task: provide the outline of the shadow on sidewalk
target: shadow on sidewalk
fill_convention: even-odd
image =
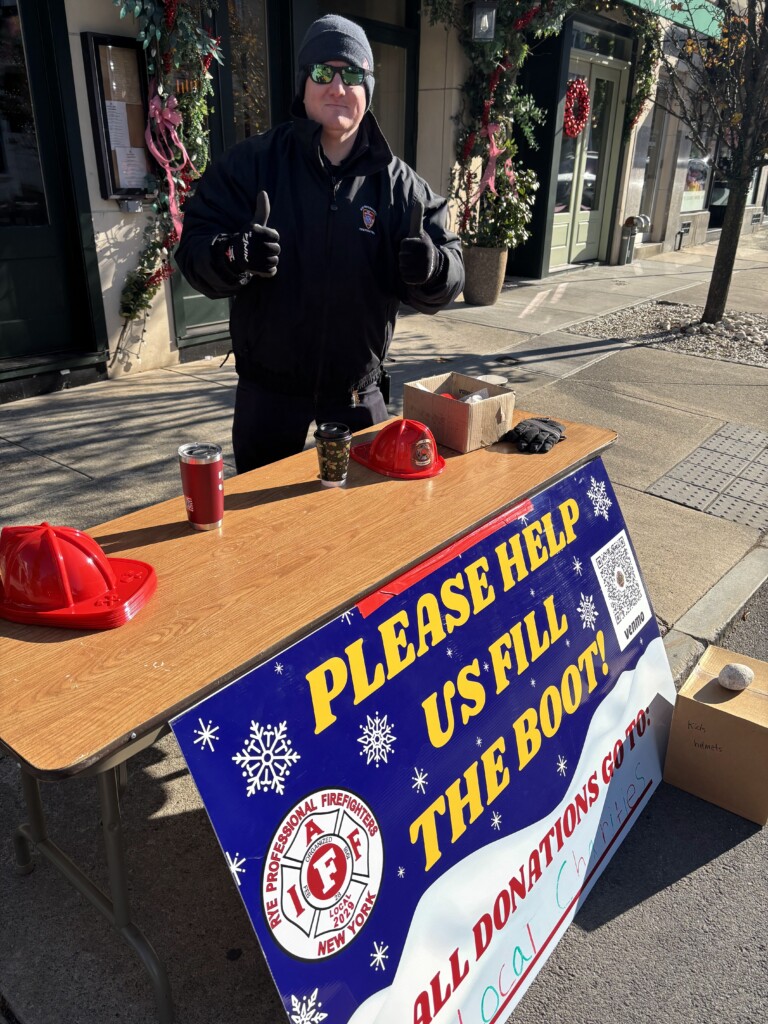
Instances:
[[[576,925],[587,931],[594,931],[708,865],[761,831],[759,826],[663,782],[628,834],[614,858],[575,918]]]

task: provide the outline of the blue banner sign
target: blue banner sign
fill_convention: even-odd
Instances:
[[[290,1024],[488,1024],[505,1020],[548,956],[659,782],[675,693],[665,653],[619,505],[600,459],[517,505],[175,719],[172,725],[277,984]]]

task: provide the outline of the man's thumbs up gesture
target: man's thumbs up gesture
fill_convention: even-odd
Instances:
[[[399,252],[399,269],[401,278],[405,284],[415,286],[424,285],[436,276],[441,266],[443,258],[423,228],[424,204],[417,201],[412,208],[409,235],[401,242]]]
[[[243,284],[252,276],[273,277],[277,272],[280,251],[279,234],[275,229],[267,227],[270,210],[269,198],[265,190],[258,193],[254,219],[249,229],[241,233],[220,235],[215,238],[213,244],[215,258],[218,265],[238,277]]]

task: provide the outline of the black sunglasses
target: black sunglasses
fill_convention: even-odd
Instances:
[[[340,75],[342,83],[346,86],[361,85],[366,77],[370,72],[357,66],[349,65],[338,67],[323,63],[316,63],[307,66],[310,79],[316,84],[325,85],[331,84],[336,74]]]

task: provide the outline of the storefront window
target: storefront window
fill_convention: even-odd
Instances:
[[[240,141],[254,134],[265,131],[270,127],[268,69],[266,29],[266,0],[227,0],[230,34],[230,54],[236,141]]]
[[[730,194],[730,189],[727,178],[715,171],[709,198],[710,228],[722,227]],[[753,205],[757,203],[757,196],[759,176],[759,169],[755,169],[747,189],[747,203]],[[731,160],[730,148],[724,144],[720,147],[717,162],[723,173],[727,173]]]
[[[681,208],[681,212],[704,210],[706,203],[707,190],[712,170],[712,158],[709,152],[700,150],[696,145],[692,144],[684,186]]]
[[[0,8],[0,225],[38,225],[48,223],[48,218],[32,101],[28,78],[20,18],[17,4],[4,3]]]
[[[629,60],[631,55],[631,44],[629,39],[604,30],[595,28],[576,22],[573,27],[573,48],[623,60]]]
[[[664,145],[664,136],[667,119],[667,113],[662,106],[654,105],[651,122],[640,208],[640,212],[651,217],[651,237],[654,233],[655,206],[661,180],[662,160]],[[666,102],[666,93],[661,83],[657,91],[657,98],[662,102]]]

